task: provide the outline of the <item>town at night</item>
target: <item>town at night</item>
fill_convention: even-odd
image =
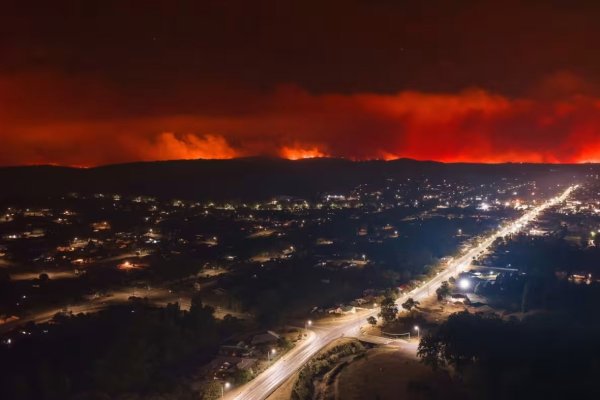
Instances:
[[[593,49],[600,36],[600,5],[593,2],[395,1],[72,1],[4,2],[0,23],[0,382],[0,398],[10,400],[361,400],[600,399],[600,214],[600,55]]]

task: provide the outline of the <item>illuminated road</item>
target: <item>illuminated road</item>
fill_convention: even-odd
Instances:
[[[280,385],[321,349],[335,339],[345,336],[358,336],[361,327],[369,316],[375,316],[379,310],[370,310],[366,312],[361,312],[350,318],[346,318],[337,324],[322,326],[317,325],[309,339],[293,349],[254,379],[248,383],[238,388],[232,388],[227,394],[226,398],[240,400],[261,400],[266,398]],[[450,263],[443,271],[412,291],[398,298],[397,303],[401,304],[411,297],[416,300],[422,300],[435,291],[440,284],[470,265],[473,258],[489,249],[496,239],[521,230],[546,209],[564,201],[578,186],[571,186],[561,194],[528,211],[521,217],[490,235],[480,240],[460,257]]]

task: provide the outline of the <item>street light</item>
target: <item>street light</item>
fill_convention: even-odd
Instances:
[[[267,353],[268,357],[268,361],[271,361],[271,357],[276,354],[276,349],[272,348],[274,349],[272,349],[268,352]]]
[[[420,339],[420,329],[418,325],[416,325],[415,327],[414,325],[414,330],[417,331],[419,341]]]
[[[470,288],[471,284],[471,283],[468,279],[464,279],[464,278],[459,281],[459,288],[463,290],[466,290]]]
[[[228,382],[226,382],[221,386],[222,398],[224,398],[224,392],[230,388],[231,386],[232,385]]]
[[[308,330],[309,327],[312,326],[312,322],[311,320],[307,320],[305,324],[305,330]]]

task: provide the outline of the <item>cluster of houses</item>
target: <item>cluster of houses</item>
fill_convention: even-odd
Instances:
[[[279,334],[271,330],[254,335],[246,341],[240,341],[230,344],[225,344],[220,346],[218,355],[207,367],[208,372],[212,375],[214,380],[227,380],[238,371],[250,371],[252,374],[256,372],[260,361],[269,360],[275,356],[283,343],[283,337]]]
[[[375,307],[377,303],[377,299],[381,298],[381,294],[375,291],[369,290],[365,290],[365,296],[353,300],[348,304],[341,304],[333,306],[328,308],[314,307],[310,312],[312,314],[345,315],[351,314],[355,314],[359,309],[364,308],[370,308]]]

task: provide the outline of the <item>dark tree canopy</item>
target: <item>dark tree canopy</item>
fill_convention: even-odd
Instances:
[[[386,324],[395,320],[398,312],[399,311],[394,299],[391,297],[385,297],[381,303],[381,309],[379,315],[384,321]]]

